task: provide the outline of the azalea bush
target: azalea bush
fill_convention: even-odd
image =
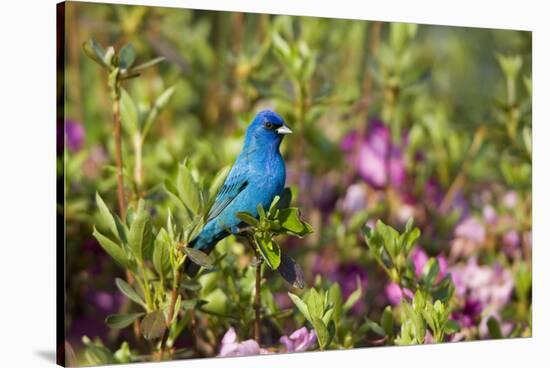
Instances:
[[[531,336],[531,223],[531,35],[527,32],[189,10],[134,6],[75,3],[65,5],[67,20],[64,119],[58,128],[58,174],[64,176],[66,240],[66,329],[65,354],[68,364],[89,365],[207,357],[302,352],[377,346],[426,344]],[[281,115],[294,132],[280,146],[287,167],[286,189],[257,218],[245,212],[235,214],[247,225],[239,233],[223,239],[209,255],[188,246],[203,227],[213,201],[242,146],[246,127],[257,111],[269,107]],[[180,267],[188,259],[202,267],[196,277],[188,277]]]

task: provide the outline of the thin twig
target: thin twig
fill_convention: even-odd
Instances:
[[[163,355],[165,351],[170,329],[174,315],[175,311],[175,306],[177,302],[181,280],[182,275],[180,269],[178,269],[175,276],[174,281],[173,287],[171,293],[171,297],[166,324],[166,328],[163,334],[160,345],[159,352],[159,360],[162,360]]]
[[[260,293],[261,285],[261,270],[262,264],[261,257],[256,249],[255,251],[256,259],[256,269],[255,292],[254,302],[253,306],[255,311],[254,332],[254,338],[259,345],[260,343],[261,331],[261,313],[260,315],[261,309]]]

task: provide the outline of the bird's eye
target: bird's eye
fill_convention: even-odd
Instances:
[[[270,122],[265,122],[264,125],[267,129],[271,129],[273,128],[273,124]]]

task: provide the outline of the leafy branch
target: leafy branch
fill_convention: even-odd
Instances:
[[[405,297],[408,290],[414,290],[413,300],[403,298],[401,303],[406,319],[401,326],[400,336],[395,336],[393,328],[388,327],[394,325],[391,308],[384,312],[380,324],[367,319],[368,327],[379,335],[386,337],[393,338],[396,344],[421,344],[425,342],[427,327],[431,332],[435,343],[444,341],[445,336],[458,331],[459,327],[457,323],[449,318],[451,310],[450,302],[454,293],[454,285],[449,274],[438,281],[438,277],[440,272],[438,260],[430,258],[424,267],[420,276],[416,277],[416,271],[410,257],[411,250],[420,236],[420,230],[413,227],[412,218],[407,223],[404,231],[401,235],[398,231],[379,220],[373,229],[365,227],[365,239],[370,252],[392,281],[399,285]]]

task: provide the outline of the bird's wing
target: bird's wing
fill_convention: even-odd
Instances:
[[[231,171],[217,195],[215,201],[208,214],[206,222],[208,222],[218,216],[248,185],[248,180],[247,169],[243,170],[241,165],[236,165]]]

